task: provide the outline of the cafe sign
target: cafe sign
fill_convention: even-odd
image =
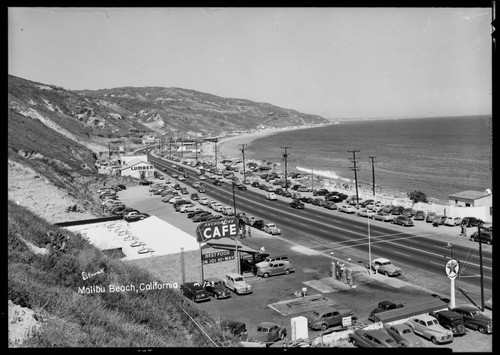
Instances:
[[[238,224],[236,218],[225,218],[216,220],[205,222],[201,224],[197,227],[196,232],[197,242],[199,243],[214,239],[218,239],[227,237],[231,238],[237,236],[238,232]]]

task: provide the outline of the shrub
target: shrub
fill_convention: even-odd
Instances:
[[[407,195],[409,199],[413,201],[414,204],[418,202],[422,202],[426,203],[428,202],[428,198],[425,193],[424,193],[420,191],[415,191],[411,192],[408,192]]]

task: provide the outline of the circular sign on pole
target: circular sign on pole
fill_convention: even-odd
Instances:
[[[452,280],[456,278],[458,275],[460,267],[459,264],[458,260],[454,259],[451,259],[446,263],[445,268],[445,272],[448,277]]]

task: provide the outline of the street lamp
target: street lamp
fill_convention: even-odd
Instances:
[[[349,269],[351,269],[351,258],[348,258],[347,260],[349,264]]]
[[[367,218],[368,226],[368,239],[369,257],[369,273],[371,276],[371,263],[372,265],[371,258],[371,246],[370,229],[370,221],[369,223],[370,218]]]
[[[332,263],[334,262],[333,255],[334,257],[334,252],[331,252],[330,255],[331,255],[331,259]]]
[[[453,245],[450,243],[449,242],[446,246],[447,249],[451,249],[450,250],[451,259],[453,259]]]

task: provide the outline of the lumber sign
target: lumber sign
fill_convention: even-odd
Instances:
[[[205,222],[199,225],[196,230],[196,235],[198,243],[206,242],[207,240],[218,239],[226,237],[230,237],[229,238],[237,236],[239,231],[238,226],[238,222],[236,218],[225,218],[216,220]]]

